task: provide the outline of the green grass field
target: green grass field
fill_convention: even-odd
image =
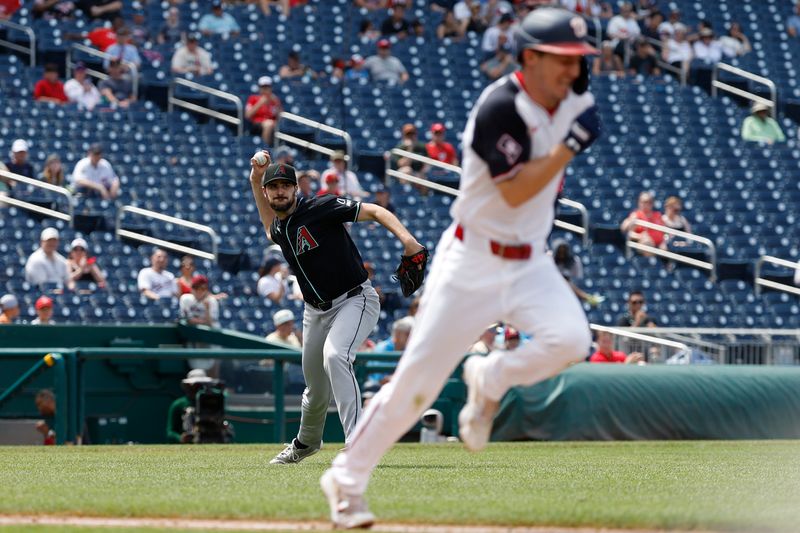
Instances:
[[[719,442],[512,443],[493,444],[481,454],[468,454],[457,444],[396,446],[376,470],[367,495],[378,520],[387,522],[513,525],[534,525],[759,531],[797,531],[800,527],[800,441],[731,441]],[[0,514],[57,514],[126,517],[171,517],[327,520],[327,507],[317,481],[338,448],[330,446],[300,465],[274,467],[266,463],[280,448],[273,445],[206,446],[0,447]]]

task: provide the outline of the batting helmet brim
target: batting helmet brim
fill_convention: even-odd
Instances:
[[[552,43],[532,45],[525,48],[533,49],[542,52],[558,55],[574,56],[593,55],[599,54],[598,50],[592,46],[586,43],[576,42],[568,42],[564,43]]]

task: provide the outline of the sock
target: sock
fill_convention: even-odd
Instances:
[[[309,446],[302,443],[296,438],[294,438],[293,443],[296,448],[301,449],[307,449]]]

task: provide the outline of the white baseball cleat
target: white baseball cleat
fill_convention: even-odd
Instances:
[[[467,402],[459,414],[459,436],[467,449],[474,452],[482,450],[488,443],[492,427],[493,419],[499,407],[499,402],[488,399],[481,392],[481,386],[483,370],[482,362],[484,358],[480,356],[471,356],[465,362],[463,368],[463,379],[467,386],[468,390]]]
[[[270,464],[291,464],[298,463],[304,459],[320,451],[321,447],[321,442],[319,447],[311,447],[311,446],[302,449],[295,446],[295,438],[288,444],[287,444],[285,449],[283,450],[270,461]]]
[[[356,495],[346,494],[336,480],[331,468],[322,475],[320,482],[321,487],[328,500],[331,512],[331,520],[335,528],[346,529],[370,528],[375,523],[375,517],[369,510],[366,502],[362,495]]]

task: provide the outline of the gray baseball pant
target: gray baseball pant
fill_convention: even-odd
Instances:
[[[350,441],[353,430],[361,415],[361,396],[353,367],[355,353],[377,324],[380,312],[379,298],[370,281],[362,283],[362,294],[349,298],[343,295],[333,301],[331,309],[323,312],[306,303],[303,321],[302,367],[306,385],[302,400],[300,429],[297,438],[303,444],[316,447],[321,443],[330,399],[333,394],[347,443]]]

